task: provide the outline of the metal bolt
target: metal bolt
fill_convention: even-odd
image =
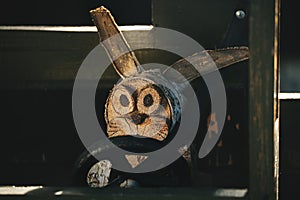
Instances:
[[[245,18],[246,14],[245,11],[241,10],[237,10],[235,13],[235,14],[238,19],[242,19]]]

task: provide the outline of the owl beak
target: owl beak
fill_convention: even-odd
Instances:
[[[145,120],[145,119],[149,117],[148,115],[139,113],[137,112],[135,112],[131,114],[130,117],[133,123],[137,125],[142,124]]]

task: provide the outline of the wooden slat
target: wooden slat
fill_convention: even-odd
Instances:
[[[32,187],[18,187],[2,186],[0,189],[0,195],[11,195],[16,198],[18,195],[20,199],[36,199],[34,198],[44,199],[46,196],[50,199],[81,199],[85,200],[94,199],[98,199],[131,200],[140,199],[147,200],[154,199],[158,200],[181,199],[188,199],[195,200],[199,199],[204,200],[217,200],[224,199],[229,200],[242,199],[246,199],[247,189],[243,189],[205,188],[201,190],[193,188],[175,188],[171,187],[167,188],[155,188],[155,193],[153,188],[146,188],[140,187],[140,188],[120,190],[120,188],[114,188],[110,187],[103,189],[97,189],[85,187],[76,187],[78,188],[70,187],[44,187],[40,186]]]
[[[86,28],[87,32],[82,31],[82,28],[74,27],[6,27],[0,26],[0,89],[48,89],[69,89],[73,87],[73,83],[77,72],[81,64],[90,51],[99,43],[97,33]],[[138,39],[147,37],[152,26],[136,26],[128,27],[121,26],[121,30],[124,30],[126,39],[131,45],[138,46],[145,44],[147,41]],[[104,83],[115,82],[118,77],[113,69],[108,68],[103,78]],[[147,52],[137,52],[138,56],[143,60],[151,59],[153,57]]]
[[[250,21],[250,56],[249,79],[250,83],[249,94],[249,125],[250,159],[250,199],[260,200],[261,199],[278,199],[278,126],[274,127],[278,122],[279,113],[278,112],[278,50],[278,35],[279,13],[279,0],[262,1],[260,0],[251,0]]]
[[[94,26],[0,26],[0,30],[20,31],[44,31],[63,32],[97,32],[97,28]],[[129,26],[121,26],[119,27],[121,31],[148,31],[152,29],[154,27],[151,25],[133,25]]]

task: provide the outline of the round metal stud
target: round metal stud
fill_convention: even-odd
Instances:
[[[235,16],[239,19],[244,19],[246,15],[245,11],[241,10],[238,10],[235,12]]]

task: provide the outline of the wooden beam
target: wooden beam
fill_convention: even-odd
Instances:
[[[249,45],[250,51],[249,84],[249,125],[250,169],[250,183],[249,187],[250,199],[260,200],[261,199],[278,199],[278,164],[279,160],[278,153],[279,148],[278,133],[279,104],[278,101],[278,68],[279,70],[278,61],[279,57],[278,53],[279,33],[278,35],[279,19],[279,0],[272,0],[266,1],[256,0],[252,0],[250,8],[250,32]]]

